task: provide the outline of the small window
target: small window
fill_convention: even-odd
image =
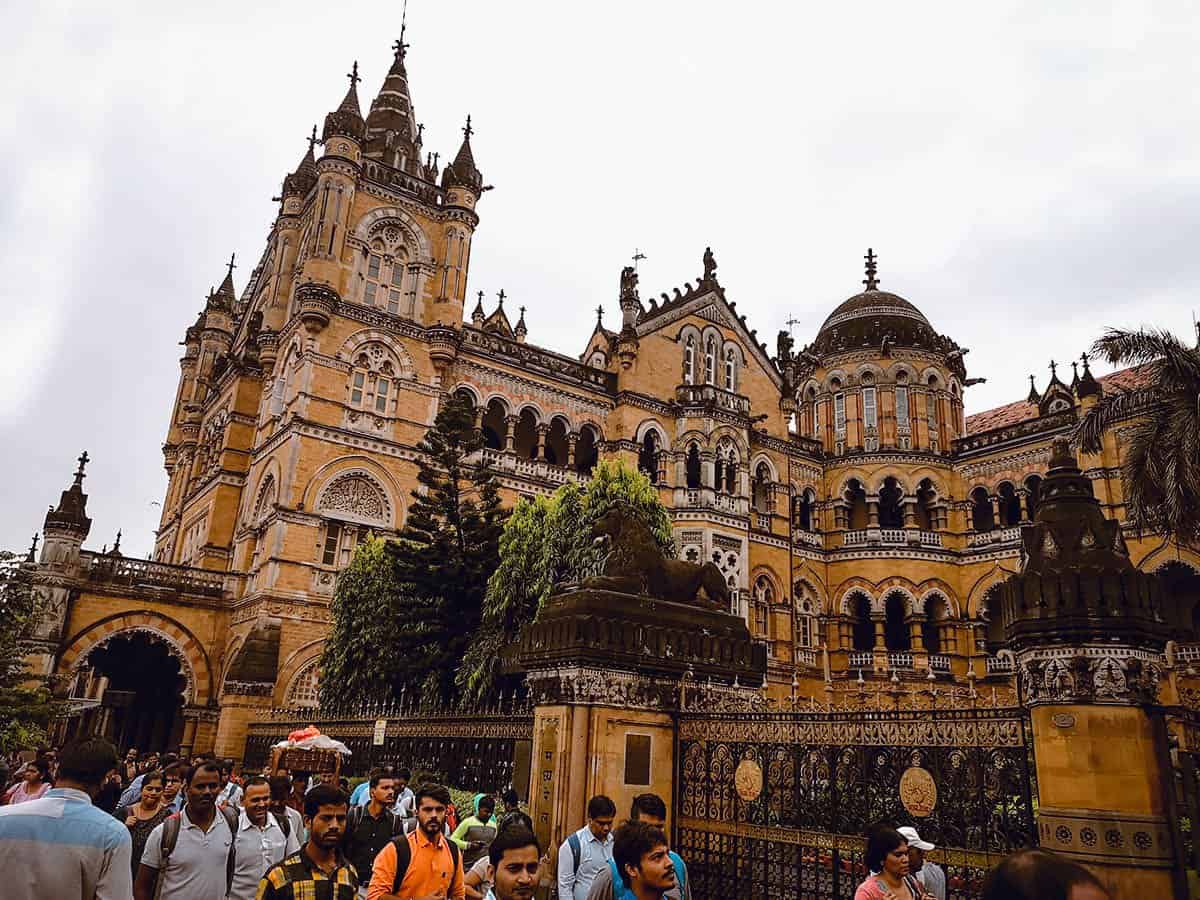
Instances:
[[[869,428],[876,428],[878,423],[876,388],[872,387],[864,387],[862,393],[863,398],[864,420],[865,426]]]
[[[322,560],[323,564],[328,566],[334,565],[337,560],[337,554],[341,533],[341,525],[336,522],[330,522],[327,526],[326,537]]]
[[[390,289],[388,292],[388,301],[387,308],[390,313],[397,314],[399,310],[401,297],[401,291],[394,289]]]
[[[382,261],[381,256],[372,253],[369,258],[368,269],[368,277],[371,278],[378,279],[380,274]]]
[[[377,285],[372,282],[367,282],[365,287],[364,294],[365,301],[369,305],[375,305],[376,299]]]
[[[390,383],[388,379],[381,377],[377,379],[375,395],[375,410],[380,413],[386,413],[387,409],[388,394],[390,386]]]
[[[695,345],[694,338],[689,336],[685,342],[684,355],[684,382],[692,385],[695,381]]]
[[[812,436],[819,439],[821,436],[820,409],[820,402],[814,398],[812,402]]]
[[[404,272],[403,266],[398,259],[392,266],[391,279],[391,284],[396,287],[400,287],[402,284]]]
[[[900,386],[896,388],[896,412],[897,424],[901,427],[907,428],[909,425],[909,400],[907,387]]]
[[[362,402],[365,382],[365,375],[361,372],[354,372],[353,383],[351,395],[351,402],[353,405],[360,406]]]
[[[736,352],[732,347],[727,350],[725,355],[724,386],[727,391],[733,392],[736,388]]]
[[[844,436],[846,429],[846,420],[845,397],[844,393],[837,393],[834,398],[834,406],[835,430],[839,436]]]
[[[716,348],[716,339],[710,336],[706,341],[705,350],[705,375],[704,380],[705,384],[715,384]]]

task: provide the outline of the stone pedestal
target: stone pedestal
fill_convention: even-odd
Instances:
[[[1015,656],[1021,702],[1030,709],[1039,796],[1038,823],[1040,846],[1087,865],[1116,897],[1156,898],[1185,897],[1166,728],[1159,703],[1167,635],[1160,587],[1155,577],[1138,571],[1129,560],[1118,522],[1105,519],[1066,442],[1056,442],[1035,522],[1022,528],[1023,560],[1021,571],[1003,584],[1000,604],[1006,639]]]
[[[608,591],[581,589],[553,596],[520,638],[519,659],[536,705],[532,759],[531,810],[538,837],[552,849],[584,823],[587,800],[600,793],[613,798],[620,819],[626,817],[634,795],[655,792],[672,808],[675,770],[674,716],[693,684],[746,685],[747,696],[759,694],[766,667],[765,647],[753,643],[743,619],[697,606]]]

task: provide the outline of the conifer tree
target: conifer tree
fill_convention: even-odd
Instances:
[[[59,712],[61,704],[54,701],[47,687],[33,679],[24,658],[28,650],[28,637],[41,612],[33,586],[31,566],[21,564],[19,557],[7,551],[0,551],[0,756],[43,743],[51,720]]]

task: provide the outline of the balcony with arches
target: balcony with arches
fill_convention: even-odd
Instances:
[[[1031,523],[1035,517],[1041,490],[1041,476],[1034,474],[1026,477],[1019,487],[1009,480],[1001,481],[992,490],[982,484],[975,487],[968,494],[970,506],[968,517],[970,529],[966,541],[968,549],[1016,549],[1019,543],[1021,526]]]
[[[927,477],[919,483],[915,492],[909,494],[896,477],[885,477],[874,493],[868,493],[867,486],[857,478],[848,479],[841,494],[833,502],[835,529],[841,533],[841,548],[848,549],[886,546],[922,549],[940,549],[944,547],[942,532],[946,529],[948,505],[939,496],[936,486]]]
[[[866,676],[895,674],[921,677],[948,678],[965,674],[970,665],[967,642],[963,640],[964,624],[958,620],[947,597],[939,591],[930,592],[917,601],[904,590],[892,589],[873,599],[865,590],[854,590],[845,598],[842,614],[837,617],[837,644],[830,656],[833,670]]]
[[[598,461],[602,438],[598,428],[593,423],[573,424],[563,415],[552,415],[547,419],[534,407],[526,405],[514,413],[511,406],[501,398],[492,397],[486,406],[476,406],[476,420],[484,438],[484,446],[479,458],[500,475],[508,475],[556,486],[571,481],[587,480]]]

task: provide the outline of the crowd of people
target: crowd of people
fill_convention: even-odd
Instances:
[[[686,861],[669,846],[666,802],[653,792],[634,797],[627,819],[618,824],[616,803],[601,794],[588,800],[585,824],[560,843],[552,864],[514,790],[473,796],[470,810],[457,810],[447,787],[429,782],[412,788],[409,770],[376,767],[354,791],[334,773],[271,771],[240,777],[229,760],[130,751],[122,760],[108,741],[90,738],[58,752],[48,747],[21,765],[0,768],[0,866],[5,900],[65,897],[101,900],[503,900],[531,900],[540,887],[559,900],[693,900]],[[946,873],[925,855],[936,848],[913,828],[878,825],[867,834],[864,859],[869,874],[858,887],[854,900],[946,900]],[[1009,856],[989,874],[983,900],[1105,900],[1109,895],[1088,870],[1048,852],[1032,849]]]

